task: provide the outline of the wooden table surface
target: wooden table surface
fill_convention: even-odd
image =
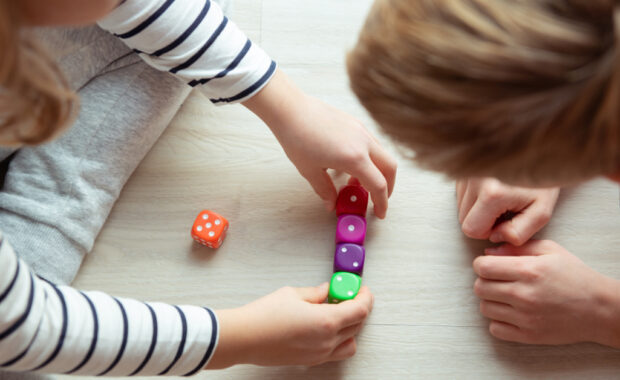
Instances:
[[[357,355],[348,361],[309,368],[299,367],[269,368],[239,366],[226,370],[198,374],[199,379],[376,379],[442,378],[483,379],[525,378],[600,379],[620,378],[620,351],[593,344],[561,346],[532,346],[502,342],[490,336],[472,290],[475,277],[470,263],[490,243],[465,239],[458,226],[453,183],[435,174],[423,171],[399,155],[396,146],[378,130],[350,92],[344,66],[344,54],[353,44],[371,2],[367,0],[237,0],[232,19],[262,46],[303,90],[359,117],[399,160],[398,178],[386,220],[369,217],[366,267],[363,279],[375,295],[375,308],[359,338]],[[199,94],[192,95],[127,185],[74,284],[77,288],[102,290],[118,296],[224,308],[242,305],[285,285],[308,286],[327,281],[331,275],[336,215],[326,213],[319,198],[287,159],[279,145],[261,121],[240,105],[215,107]],[[620,215],[618,187],[609,181],[597,180],[563,192],[552,222],[537,236],[554,239],[601,273],[620,278]],[[197,245],[188,236],[196,213],[205,208],[215,210],[229,219],[231,226],[224,245],[216,251]],[[341,175],[336,178],[341,185],[346,179]]]

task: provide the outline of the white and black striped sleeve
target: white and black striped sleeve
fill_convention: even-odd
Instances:
[[[218,104],[237,102],[248,99],[262,88],[274,74],[277,65],[260,47],[250,41],[240,29],[224,15],[217,3],[211,0],[126,0],[98,23],[101,27],[111,32],[140,54],[147,63],[160,70],[170,72],[180,77],[191,86],[196,86],[213,102]]]
[[[160,303],[146,303],[130,299],[112,297],[100,292],[82,292],[66,286],[56,286],[36,276],[25,263],[17,258],[9,244],[0,236],[0,369],[12,371],[35,371],[43,373],[122,376],[137,375],[143,376],[158,375],[191,375],[204,368],[216,348],[218,339],[218,323],[215,315],[210,309],[193,306],[177,306]]]

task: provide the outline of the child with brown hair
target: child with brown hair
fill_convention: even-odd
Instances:
[[[458,0],[377,0],[347,62],[352,88],[374,119],[389,133],[415,152],[415,160],[424,167],[455,177],[460,222],[464,233],[470,237],[507,243],[487,250],[472,263],[478,276],[474,286],[482,313],[490,319],[490,333],[501,339],[536,344],[560,344],[589,340],[620,348],[620,281],[599,274],[554,242],[528,240],[547,223],[553,211],[561,185],[572,184],[602,175],[620,182],[620,2],[612,0]],[[512,219],[499,223],[510,212]]]

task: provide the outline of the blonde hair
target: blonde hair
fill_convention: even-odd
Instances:
[[[26,30],[22,27],[16,7],[17,1],[0,0],[0,50],[2,54],[0,61],[0,145],[10,145],[37,144],[53,138],[72,120],[76,106],[76,96],[70,89],[64,77],[56,65]]]
[[[540,185],[575,182],[598,175],[617,173],[620,167],[620,6],[612,0],[376,0],[358,40],[347,60],[352,89],[373,117],[388,133],[415,151],[415,158],[423,167],[443,172],[452,177],[493,176],[508,182]]]

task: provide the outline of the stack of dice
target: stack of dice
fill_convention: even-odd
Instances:
[[[338,303],[345,300],[353,299],[357,294],[361,286],[361,277],[363,272],[365,257],[364,241],[366,233],[366,213],[368,202],[368,193],[361,185],[347,185],[341,189],[338,195],[336,206],[336,211],[338,218],[336,237],[336,246],[334,258],[334,273],[330,282],[328,303]]]

